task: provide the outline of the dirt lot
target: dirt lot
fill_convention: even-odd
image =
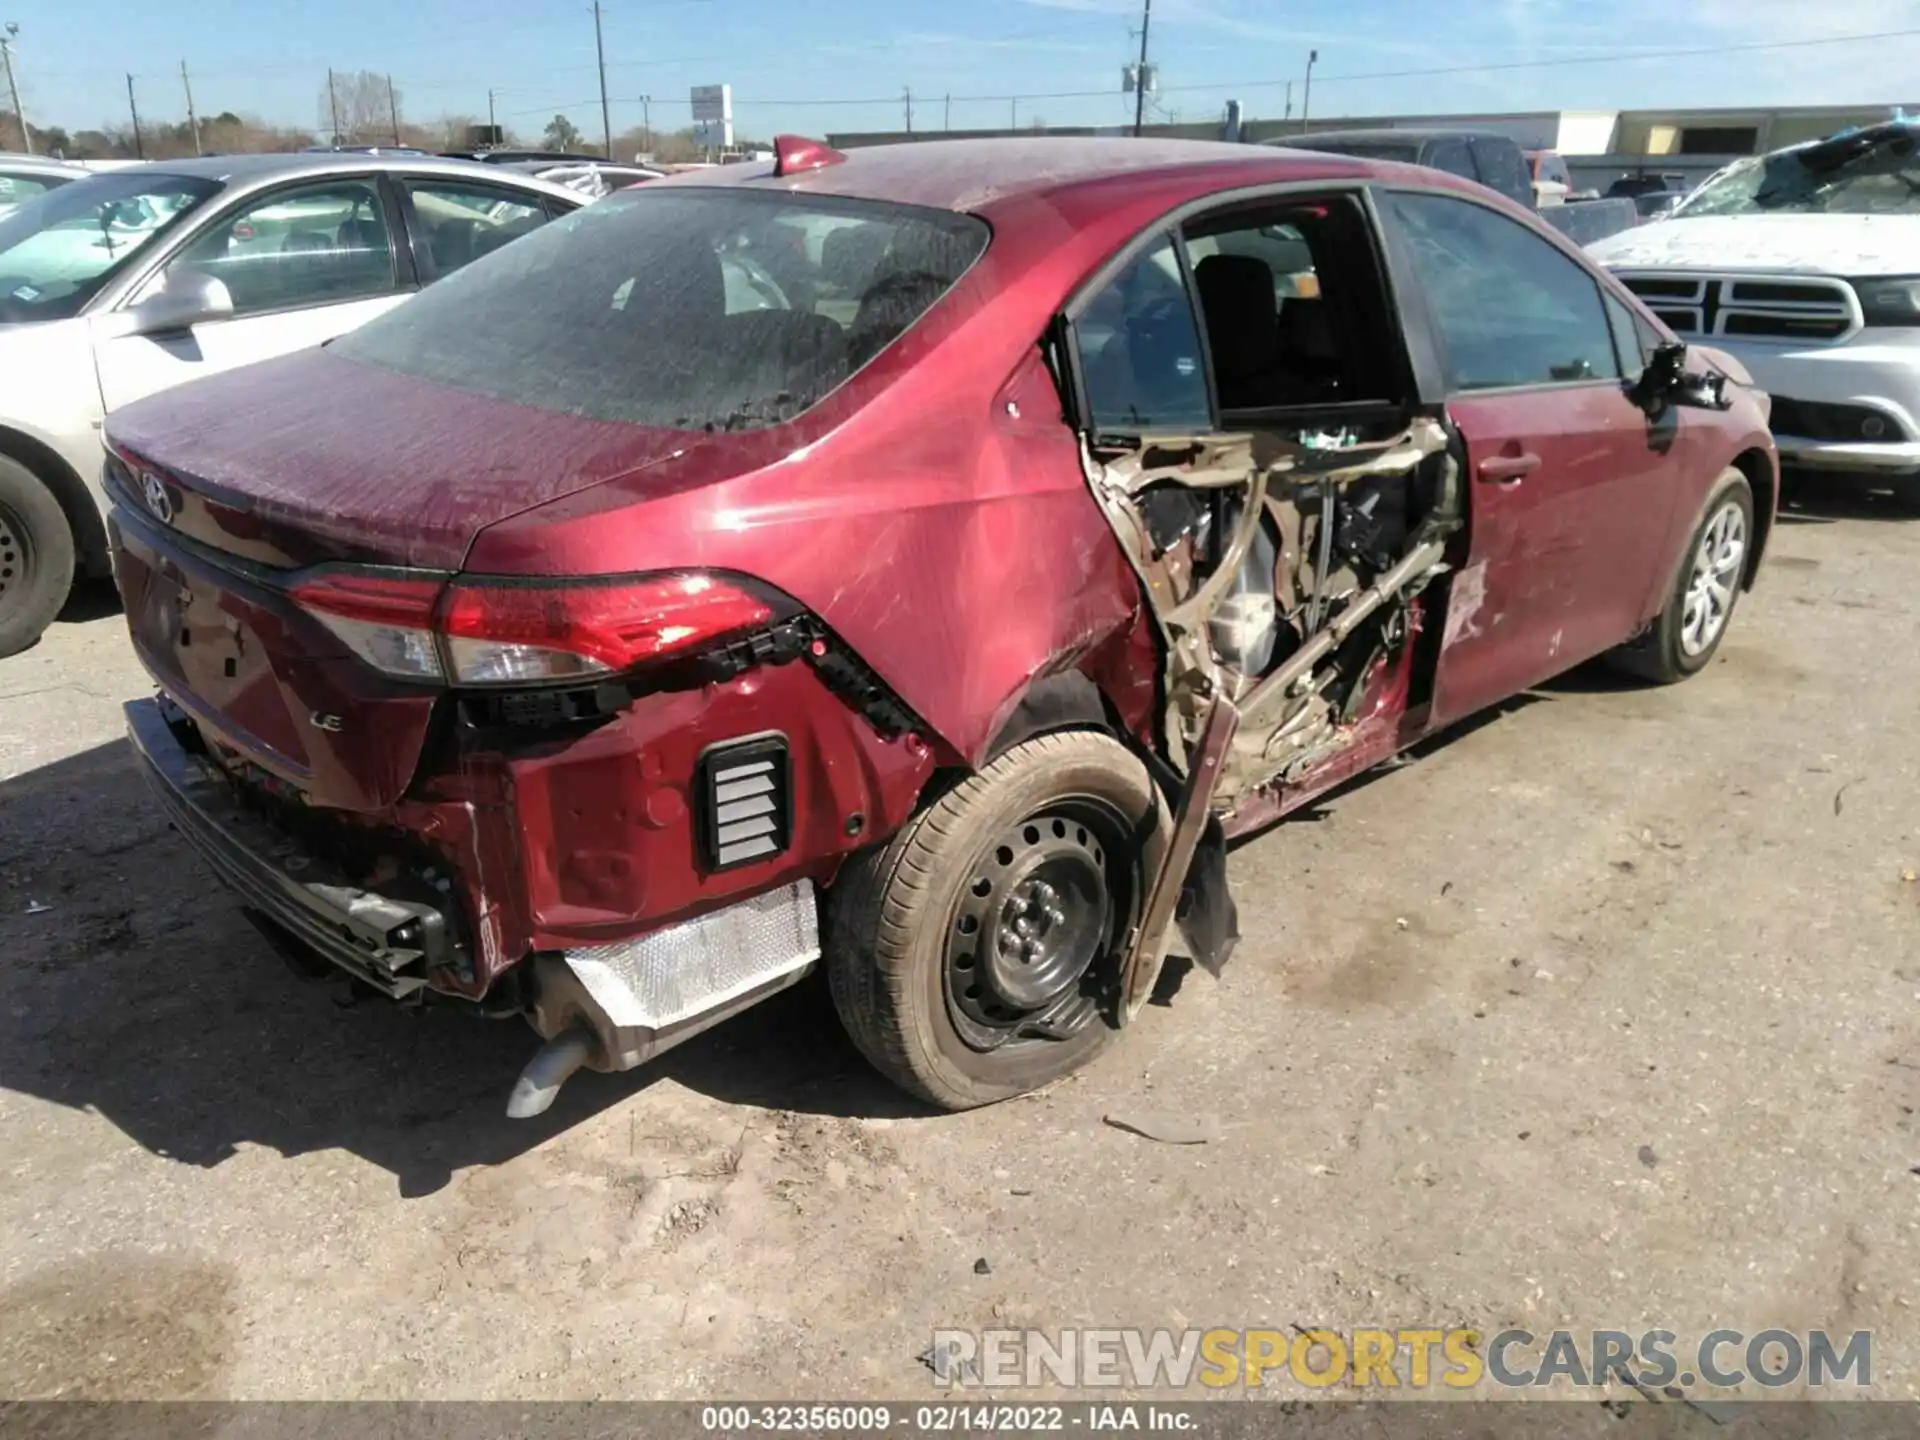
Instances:
[[[1876,1395],[1920,1394],[1920,1140],[1920,809],[1920,524],[1857,502],[1790,514],[1712,672],[1679,689],[1649,692],[1579,671],[1239,849],[1231,862],[1246,940],[1221,983],[1198,974],[1099,1065],[1043,1096],[955,1118],[920,1115],[863,1068],[811,983],[626,1077],[581,1076],[541,1122],[506,1122],[501,1105],[534,1040],[521,1026],[407,1015],[299,981],[273,961],[140,790],[119,737],[119,702],[145,690],[108,597],[91,597],[36,650],[0,666],[0,1135],[0,1396],[927,1397],[930,1377],[916,1360],[936,1326],[1506,1326],[1872,1329]],[[1176,1148],[1109,1127],[1102,1119],[1170,1110],[1217,1121],[1214,1143]]]

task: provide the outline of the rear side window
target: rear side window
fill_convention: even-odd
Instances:
[[[899,336],[947,292],[986,247],[988,227],[972,217],[936,210],[732,190],[640,188],[590,205],[464,267],[408,302],[331,345],[333,353],[477,394],[587,417],[687,430],[746,430],[783,423],[810,409]]]
[[[1477,136],[1470,142],[1480,183],[1526,206],[1533,204],[1532,180],[1528,163],[1519,148],[1508,138],[1493,136]]]
[[[1213,424],[1199,332],[1172,238],[1163,238],[1130,263],[1091,300],[1074,325],[1093,430],[1106,433],[1169,430],[1210,431]]]
[[[463,180],[434,179],[407,178],[404,182],[411,199],[416,240],[423,242],[438,277],[446,275],[546,224],[548,217],[538,197]]]
[[[1429,148],[1424,161],[1428,166],[1469,179],[1477,178],[1467,143],[1463,138],[1447,137],[1436,140]]]

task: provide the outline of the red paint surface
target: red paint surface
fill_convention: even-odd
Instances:
[[[797,661],[696,691],[649,695],[583,738],[502,756],[453,729],[444,698],[379,679],[285,601],[224,582],[188,586],[232,651],[178,647],[175,597],[189,563],[123,542],[118,566],[131,626],[149,667],[210,727],[323,804],[422,834],[456,866],[482,933],[480,984],[529,950],[615,940],[804,875],[825,883],[848,851],[881,840],[908,817],[934,765],[975,762],[1034,678],[1074,667],[1094,678],[1127,728],[1158,744],[1158,657],[1136,580],[1086,488],[1078,448],[1037,347],[1050,317],[1106,257],[1179,204],[1241,186],[1379,174],[1444,189],[1467,187],[1437,172],[1251,147],[1144,141],[940,143],[855,152],[840,163],[774,178],[766,165],[697,172],[654,185],[741,185],[879,197],[973,211],[993,226],[993,244],[944,301],[830,397],[791,424],[714,436],[579,419],[461,394],[315,350],[184,387],[116,413],[111,436],[181,478],[180,527],[235,554],[281,566],[341,557],[512,577],[590,576],[706,566],[773,585],[815,614],[923,720],[928,735],[886,740]],[[1470,456],[1511,443],[1543,446],[1540,478],[1503,497],[1469,479],[1468,547],[1502,605],[1548,604],[1481,648],[1443,650],[1432,715],[1407,716],[1411,651],[1373,676],[1353,747],[1263,802],[1276,817],[1450,718],[1440,700],[1475,709],[1541,677],[1553,619],[1567,651],[1618,642],[1656,607],[1704,488],[1739,449],[1768,443],[1749,402],[1726,418],[1690,411],[1675,461],[1634,461],[1599,403],[1549,419],[1514,396],[1459,404]],[[792,743],[796,839],[787,855],[714,877],[698,871],[687,798],[699,752],[710,743],[774,728]],[[311,710],[350,718],[337,735],[305,724]]]

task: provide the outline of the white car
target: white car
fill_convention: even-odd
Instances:
[[[10,153],[0,154],[0,220],[25,201],[74,181],[87,178],[91,172],[79,166],[42,157]]]
[[[99,485],[102,420],[120,405],[184,381],[325,342],[397,304],[419,288],[585,202],[580,193],[493,167],[436,158],[344,153],[215,157],[135,165],[89,175],[31,198],[0,219],[0,528],[0,657],[31,645],[62,607],[73,576],[109,573]]]
[[[1595,242],[1586,251],[1618,274],[1682,339],[1706,341],[1736,356],[1773,398],[1772,423],[1782,463],[1803,470],[1849,471],[1871,475],[1920,507],[1920,122],[1891,122],[1738,162],[1724,169],[1663,219]]]
[[[648,167],[586,161],[561,163],[549,161],[506,162],[502,168],[533,175],[549,183],[561,185],[593,199],[602,198],[623,188],[661,178],[665,172]]]

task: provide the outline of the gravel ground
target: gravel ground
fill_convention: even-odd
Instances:
[[[921,1115],[868,1072],[835,1027],[822,985],[806,984],[627,1077],[580,1076],[541,1121],[508,1123],[501,1106],[533,1039],[522,1027],[407,1014],[298,981],[273,960],[142,793],[119,737],[119,702],[145,691],[109,596],[86,596],[37,649],[0,664],[0,948],[10,957],[0,1036],[0,1397],[930,1397],[922,1353],[935,1327],[1221,1325],[1672,1329],[1872,1329],[1875,1396],[1912,1397],[1919,1377],[1920,1100],[1920,771],[1913,742],[1920,705],[1920,524],[1858,501],[1787,514],[1768,571],[1709,673],[1678,689],[1645,690],[1577,671],[1239,848],[1230,862],[1246,939],[1221,982],[1197,974],[1094,1068],[1040,1096],[953,1118]],[[1163,1145],[1103,1122],[1159,1112],[1198,1117],[1218,1129],[1205,1145]]]

